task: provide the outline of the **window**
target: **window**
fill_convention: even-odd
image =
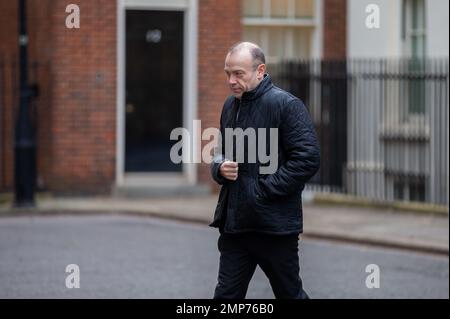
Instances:
[[[425,184],[422,182],[415,182],[417,183],[412,183],[408,185],[409,187],[409,200],[412,201],[424,202],[425,200]]]
[[[406,179],[401,179],[394,182],[394,199],[397,200],[424,202],[426,198],[425,180],[420,178],[418,179],[412,179],[404,178]]]
[[[315,0],[243,0],[243,21],[244,29],[243,40],[255,42],[259,44],[266,53],[267,64],[275,64],[284,59],[305,59],[311,57],[311,46],[315,22]]]
[[[402,23],[403,31],[402,29],[403,47],[404,55],[413,58],[424,58],[426,53],[426,32],[425,9],[425,0],[403,0],[403,19]]]
[[[425,71],[426,41],[425,0],[403,0],[402,17],[402,35],[404,56],[411,59],[408,62],[408,68],[409,74],[414,74],[408,78],[408,113],[411,115],[416,114],[420,115],[425,113],[425,78],[417,75],[423,75]]]
[[[259,17],[263,16],[262,0],[244,0],[243,3],[243,15],[246,17]]]

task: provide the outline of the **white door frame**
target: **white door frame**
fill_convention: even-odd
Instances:
[[[125,56],[126,52],[125,39],[125,14],[127,9],[151,10],[180,11],[184,11],[184,23],[183,94],[183,127],[188,129],[190,132],[194,132],[193,121],[197,115],[197,46],[198,4],[198,0],[117,0],[117,91],[116,128],[116,139],[117,143],[116,152],[116,185],[120,186],[132,184],[151,185],[161,185],[161,180],[169,184],[195,184],[197,181],[197,166],[194,164],[183,164],[182,173],[125,173],[124,159],[125,143],[125,81],[126,69]],[[200,146],[193,137],[192,144],[192,151],[195,152]]]

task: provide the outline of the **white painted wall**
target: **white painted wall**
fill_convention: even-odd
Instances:
[[[430,57],[449,57],[449,0],[427,0],[426,7],[427,39],[426,54]]]
[[[348,0],[348,6],[347,11],[348,17],[347,24],[347,47],[348,57],[355,58],[399,57],[403,55],[402,49],[401,32],[401,20],[402,0]],[[426,55],[429,57],[449,57],[449,0],[426,0]],[[369,4],[375,4],[379,6],[380,10],[380,29],[368,29],[364,23],[368,14],[364,11]]]
[[[347,53],[349,58],[359,58],[396,57],[401,56],[401,0],[348,0],[347,7]],[[367,17],[366,8],[369,4],[374,4],[379,6],[380,10],[380,29],[368,29],[365,22]]]

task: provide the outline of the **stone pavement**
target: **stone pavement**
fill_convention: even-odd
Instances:
[[[302,236],[328,239],[399,248],[448,255],[449,249],[449,221],[448,214],[438,214],[434,213],[401,211],[384,208],[346,206],[338,205],[310,204],[304,204],[304,232]],[[37,200],[37,208],[31,210],[27,209],[12,209],[10,203],[0,204],[0,216],[5,216],[29,214],[52,214],[56,213],[89,214],[107,213],[147,215],[201,223],[206,225],[211,222],[217,198],[217,195],[200,196],[139,199],[129,199],[114,197],[64,198],[41,198]]]

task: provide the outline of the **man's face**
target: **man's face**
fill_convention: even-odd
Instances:
[[[232,93],[232,95],[239,99],[241,98],[244,92],[253,90],[260,82],[264,74],[265,70],[264,64],[259,65],[255,71],[252,56],[247,50],[241,50],[227,55],[225,62],[225,67],[224,69],[228,78],[228,84]]]

